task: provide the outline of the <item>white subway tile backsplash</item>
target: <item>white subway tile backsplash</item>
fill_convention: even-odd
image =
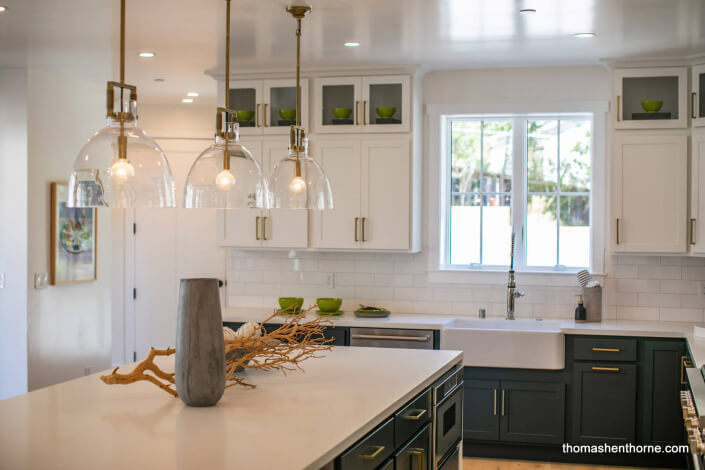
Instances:
[[[674,308],[660,308],[660,314],[659,319],[662,321],[678,321],[701,322],[703,321],[703,309]]]
[[[625,255],[618,255],[618,264],[625,265],[657,265],[662,263],[659,257],[649,256]]]
[[[680,307],[680,296],[675,294],[647,293],[638,293],[638,305],[646,307],[656,306],[661,307]]]
[[[701,291],[701,281],[677,280],[660,280],[660,292],[664,293],[681,294],[699,294]]]
[[[612,272],[607,274],[615,278],[636,279],[638,276],[638,265],[624,265],[616,264],[612,266]]]
[[[617,306],[616,309],[617,319],[622,320],[650,320],[652,321],[659,320],[659,308],[645,307],[635,307]]]
[[[650,265],[638,265],[638,279],[681,279],[681,266]]]
[[[705,280],[705,267],[698,267],[684,266],[682,269],[682,279],[689,280]]]
[[[660,288],[660,282],[664,282],[663,281],[648,279],[650,280],[639,279],[641,280],[631,279],[617,279],[615,283],[615,289],[620,292],[658,292]]]

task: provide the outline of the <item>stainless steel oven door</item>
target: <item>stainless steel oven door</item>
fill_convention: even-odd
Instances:
[[[436,465],[452,449],[457,446],[462,437],[463,388],[462,380],[456,387],[454,391],[448,395],[437,404],[435,411],[436,415],[435,424],[435,449]]]
[[[379,329],[371,328],[350,328],[350,346],[392,348],[415,349],[433,349],[433,330]]]

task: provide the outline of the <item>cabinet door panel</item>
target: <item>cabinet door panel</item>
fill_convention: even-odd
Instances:
[[[405,75],[398,76],[378,76],[362,78],[362,93],[361,122],[364,132],[409,132],[411,115],[410,84],[410,77]],[[392,118],[385,118],[377,112],[377,107],[395,108]]]
[[[688,229],[689,229],[688,238],[690,245],[690,251],[694,254],[705,255],[705,226],[701,225],[705,223],[705,134],[695,133],[692,138],[691,182],[691,212]],[[705,121],[704,117],[701,121]]]
[[[501,386],[502,395],[500,406],[500,440],[505,441],[535,443],[557,444],[564,443],[565,385],[560,383],[550,383],[502,381]]]
[[[409,224],[410,204],[410,141],[406,138],[399,139],[371,140],[363,142],[362,179],[362,216],[364,220],[364,232],[361,236],[363,248],[374,249],[392,249],[409,250],[410,228]]]
[[[313,109],[314,125],[314,133],[359,133],[362,128],[362,102],[361,77],[331,77],[316,79],[314,83],[314,105]],[[334,114],[335,109],[338,113],[348,109],[350,114]]]
[[[705,126],[705,95],[702,94],[705,92],[705,65],[700,65],[692,67],[692,81],[691,79],[692,90],[690,103],[691,109],[692,127],[701,127]]]
[[[361,192],[361,163],[360,142],[356,140],[327,140],[319,139],[315,142],[314,151],[315,157],[322,166],[330,182],[333,192],[334,210],[316,211],[312,215],[312,246],[320,248],[359,248],[359,227]],[[356,231],[356,217],[358,221],[358,230]]]
[[[262,80],[239,80],[230,82],[230,101],[229,105],[231,109],[246,111],[253,111],[254,115],[250,121],[240,122],[240,134],[245,136],[262,134],[262,113],[263,95]],[[223,89],[224,83],[219,81],[218,92],[218,101],[222,107],[226,104]]]
[[[637,366],[633,364],[593,363],[575,363],[574,368],[573,393],[574,403],[573,438],[576,443],[593,444],[634,442],[636,426],[636,394]]]
[[[263,134],[268,135],[276,134],[279,135],[289,135],[290,126],[295,124],[295,119],[288,120],[283,118],[280,114],[280,110],[285,109],[296,110],[296,79],[282,79],[280,80],[265,80],[263,83],[262,113],[261,122],[263,129]],[[308,122],[308,79],[302,78],[301,83],[301,125],[308,130]]]
[[[500,381],[476,380],[465,380],[464,385],[463,428],[463,439],[491,440],[499,440],[499,415]]]
[[[683,423],[679,398],[679,393],[683,386],[683,359],[685,355],[685,343],[677,341],[665,341],[649,340],[644,343],[644,372],[641,379],[643,385],[639,388],[643,391],[642,408],[642,420],[644,427],[644,433],[643,438],[645,442],[662,445],[683,443]]]
[[[614,211],[612,243],[615,252],[664,252],[681,253],[685,251],[686,234],[687,172],[687,137],[667,135],[659,136],[615,136],[613,180],[612,184]]]

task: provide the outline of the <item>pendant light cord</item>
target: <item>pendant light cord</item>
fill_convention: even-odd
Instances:
[[[225,106],[226,110],[230,110],[229,90],[230,76],[230,24],[231,4],[231,0],[226,0],[226,24],[225,63]],[[223,169],[224,170],[230,170],[230,163],[228,146],[229,134],[228,124],[227,120],[225,124],[224,135]]]
[[[125,5],[126,0],[121,0],[120,34],[120,108],[118,113],[120,125],[120,135],[118,139],[118,159],[123,160],[127,160],[127,143],[124,133],[125,111],[123,110],[124,104],[125,69],[125,15],[126,6]]]
[[[297,127],[301,127],[300,106],[301,93],[300,84],[300,66],[301,34],[301,18],[297,18],[297,27],[296,34],[297,38],[296,77],[296,123]]]

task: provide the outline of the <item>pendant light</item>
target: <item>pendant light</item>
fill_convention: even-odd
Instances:
[[[219,208],[226,209],[266,207],[267,185],[259,164],[248,149],[239,142],[239,125],[236,111],[229,109],[230,49],[230,0],[226,0],[225,87],[225,108],[217,107],[216,122],[215,143],[201,153],[190,169],[184,189],[183,208]]]
[[[144,131],[137,127],[137,87],[125,83],[125,0],[121,0],[120,45],[120,82],[107,81],[107,126],[94,134],[84,145],[75,161],[69,183],[67,203],[69,207],[102,207],[121,208],[144,207],[175,207],[174,183],[169,165],[164,152]],[[115,89],[119,89],[117,113],[115,109]]]
[[[300,61],[301,21],[312,9],[307,6],[290,6],[286,9],[297,21],[296,35],[297,39],[296,74],[296,126],[291,126],[289,148],[288,155],[281,160],[273,170],[269,179],[272,203],[273,208],[328,210],[333,209],[333,202],[332,191],[328,179],[320,165],[308,155],[308,140],[302,127],[300,119],[301,113],[300,101],[301,97],[300,86]]]

